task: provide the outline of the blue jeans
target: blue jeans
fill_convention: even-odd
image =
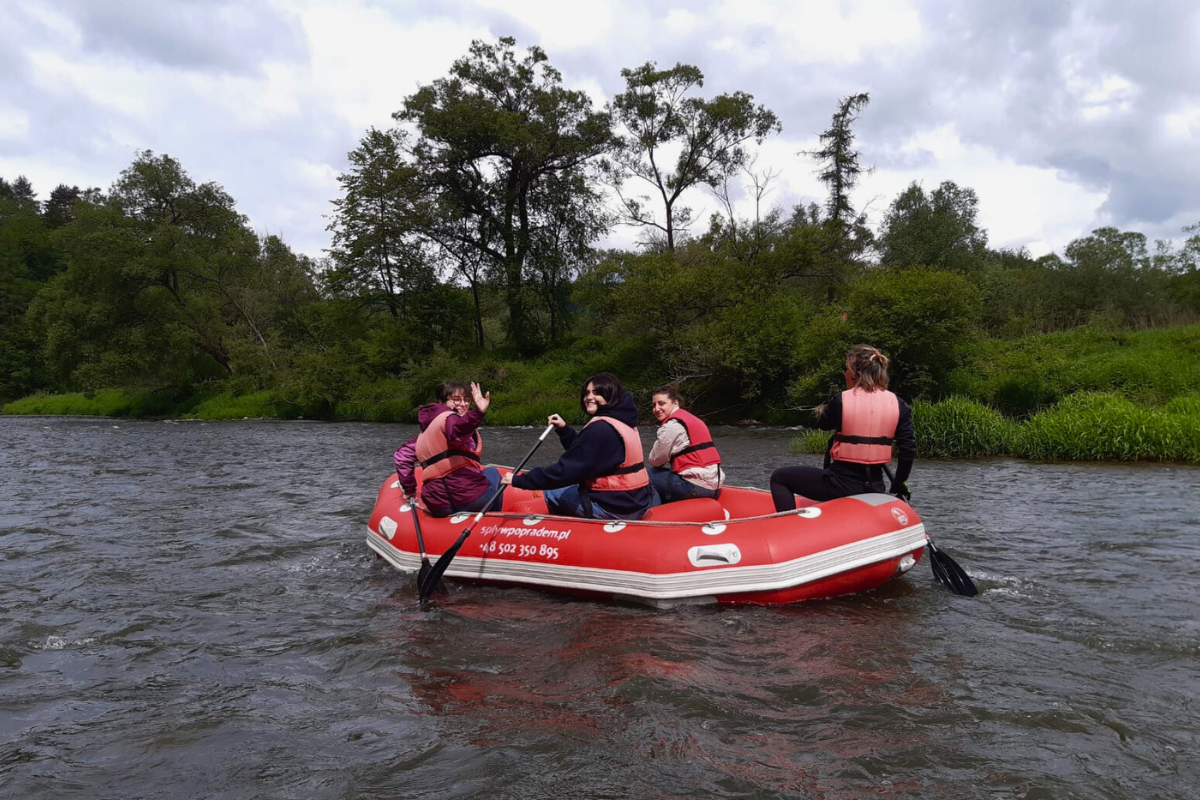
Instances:
[[[641,513],[634,517],[628,517],[620,516],[606,509],[593,499],[591,506],[594,515],[588,515],[584,506],[582,495],[578,485],[542,491],[550,514],[583,518],[606,519],[640,519]],[[651,507],[660,504],[656,491],[651,502]]]
[[[480,511],[496,491],[501,484],[501,476],[497,469],[489,466],[483,469],[482,473],[487,480],[489,485],[488,490],[472,501],[456,507],[458,511]],[[490,505],[488,510],[495,511],[502,509],[503,499],[503,490],[501,490],[494,501]]]
[[[649,472],[649,478],[664,503],[694,498],[712,498],[717,496],[719,490],[704,488],[683,478],[666,467],[650,467]]]

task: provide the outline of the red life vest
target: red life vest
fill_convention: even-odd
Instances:
[[[863,464],[885,464],[891,460],[893,443],[899,417],[899,400],[891,391],[882,390],[869,392],[856,388],[842,392],[842,421],[840,430],[834,434],[831,455],[834,460]]]
[[[416,457],[421,470],[422,482],[441,478],[458,469],[467,468],[479,469],[479,459],[482,449],[481,437],[476,431],[472,438],[473,445],[470,450],[451,449],[445,430],[447,419],[456,412],[446,411],[436,416],[418,437],[416,448]]]
[[[715,446],[708,428],[701,419],[679,407],[662,424],[675,420],[683,426],[689,438],[689,446],[670,456],[671,472],[681,473],[685,470],[700,467],[705,467],[721,463],[721,459]]]
[[[588,491],[627,491],[644,487],[649,485],[648,474],[645,469],[643,451],[641,441],[635,429],[611,417],[593,417],[585,426],[598,422],[604,422],[612,426],[622,438],[624,444],[625,456],[621,464],[608,474],[588,479],[585,484]]]

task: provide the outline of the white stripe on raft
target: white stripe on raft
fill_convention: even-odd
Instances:
[[[924,547],[926,540],[924,525],[919,524],[791,560],[773,564],[746,566],[715,566],[696,572],[658,574],[523,561],[511,559],[457,556],[446,571],[447,576],[471,579],[497,580],[626,596],[651,600],[664,600],[768,591],[791,588],[903,555]],[[367,544],[399,570],[414,571],[420,567],[420,555],[398,551],[377,534],[368,529]]]

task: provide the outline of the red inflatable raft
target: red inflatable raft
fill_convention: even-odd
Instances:
[[[507,488],[503,511],[485,514],[444,573],[448,577],[501,584],[518,584],[562,592],[666,606],[683,603],[776,604],[868,591],[909,570],[921,558],[926,542],[924,527],[916,512],[903,501],[885,493],[860,495],[814,504],[803,501],[795,512],[775,513],[768,491],[726,486],[718,499],[693,499],[656,506],[641,521],[592,520],[549,515],[540,493]],[[369,524],[367,544],[397,569],[412,573],[421,566],[411,509],[394,475],[381,485]],[[435,561],[473,520],[473,512],[438,519],[418,510],[423,538],[430,558]]]

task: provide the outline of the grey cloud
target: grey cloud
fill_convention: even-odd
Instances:
[[[1200,99],[1200,63],[1196,39],[1200,18],[1194,4],[1180,2],[1145,5],[1103,0],[1073,3],[927,3],[921,6],[925,46],[899,60],[892,54],[873,58],[839,75],[842,81],[856,76],[873,97],[857,128],[865,155],[872,161],[880,150],[918,131],[951,122],[966,143],[983,146],[1017,163],[1053,168],[1082,185],[1110,192],[1101,214],[1117,227],[1160,223],[1191,210],[1200,215],[1200,172],[1183,146],[1151,142],[1160,114],[1180,103]],[[1112,74],[1132,83],[1128,110],[1099,114],[1068,86],[1067,64],[1080,80],[1097,82]]]
[[[172,91],[176,68],[187,63],[209,74],[254,68],[253,61],[280,48],[260,47],[252,59],[229,60],[219,48],[232,45],[236,37],[217,32],[206,40],[214,46],[204,51],[206,36],[197,34],[186,58],[159,58],[154,48],[141,50],[138,57],[155,63],[146,69],[162,86],[147,117],[131,115],[79,90],[68,80],[48,90],[34,82],[27,53],[15,48],[0,55],[6,81],[0,84],[0,106],[9,104],[29,114],[30,132],[23,140],[3,142],[0,159],[32,165],[28,170],[40,197],[46,197],[55,183],[97,184],[106,190],[143,148],[177,157],[196,182],[220,182],[238,201],[238,206],[259,230],[283,234],[294,249],[316,255],[329,243],[321,216],[328,212],[334,190],[314,192],[310,181],[294,166],[299,160],[345,167],[345,154],[362,133],[315,103],[301,102],[298,114],[248,128],[204,115],[212,110],[197,106],[192,93]],[[46,26],[26,17],[20,19],[20,41],[28,48],[54,50],[70,58]],[[124,46],[137,47],[137,37],[127,32]],[[161,22],[143,26],[142,32],[167,24]],[[172,10],[159,15],[177,21]],[[11,72],[5,61],[16,62]],[[253,35],[247,28],[238,35]]]
[[[278,13],[261,3],[230,0],[174,0],[164,3],[153,0],[123,0],[119,2],[96,2],[92,0],[58,0],[58,6],[76,22],[86,50],[182,69],[204,70],[234,74],[251,74],[257,72],[264,61],[275,59],[297,61],[307,58],[307,45],[302,28],[294,16]]]
[[[1100,209],[1101,214],[1119,223],[1119,227],[1131,227],[1136,230],[1141,230],[1147,225],[1156,226],[1178,215],[1181,209],[1191,208],[1196,209],[1196,185],[1158,175],[1153,176],[1120,171],[1111,176],[1111,190],[1109,196]],[[1177,236],[1179,231],[1168,231],[1161,235]],[[1196,218],[1200,222],[1200,209]]]
[[[652,60],[666,67],[681,62],[698,65],[706,75],[705,95],[742,90],[780,115],[786,140],[804,148],[828,123],[840,96],[869,90],[872,100],[856,127],[865,162],[888,168],[918,170],[937,156],[926,152],[899,153],[898,145],[914,134],[951,124],[967,144],[984,147],[1018,164],[1056,169],[1081,185],[1110,192],[1097,221],[1156,235],[1178,235],[1178,231],[1158,230],[1169,221],[1200,216],[1200,165],[1194,157],[1195,143],[1156,141],[1151,128],[1162,113],[1181,103],[1200,101],[1199,13],[1191,0],[1143,4],[1119,0],[976,2],[926,0],[918,6],[923,32],[917,47],[868,49],[856,65],[821,63],[794,67],[788,55],[792,46],[767,25],[725,30],[707,10],[696,7],[697,29],[685,37],[667,32],[663,22],[674,4],[661,0],[630,4],[615,12],[616,34],[600,46],[569,48],[544,40],[504,10],[482,10],[466,2],[450,2],[432,11],[416,0],[385,4],[395,19],[442,17],[496,36],[514,35],[521,47],[540,43],[572,88],[595,80],[608,98],[623,88],[619,70]],[[326,108],[304,102],[299,116],[249,131],[215,125],[165,90],[150,119],[137,120],[75,93],[68,85],[49,93],[34,87],[21,46],[33,46],[73,58],[38,19],[14,3],[0,8],[0,24],[15,47],[0,49],[0,101],[20,108],[30,115],[31,134],[23,144],[4,144],[6,157],[33,154],[67,164],[104,165],[112,181],[142,147],[177,156],[196,180],[222,182],[258,227],[283,234],[296,249],[315,254],[328,244],[322,230],[332,197],[319,196],[291,168],[288,156],[345,168],[345,154],[365,132],[334,119]],[[266,60],[307,61],[304,33],[293,17],[266,5],[215,0],[104,2],[98,0],[48,0],[75,22],[86,51],[168,68],[210,74],[254,74]],[[1088,120],[1086,105],[1066,88],[1062,60],[1070,55],[1085,78],[1117,73],[1135,85],[1128,113]],[[739,62],[715,44],[730,35],[769,57],[761,63]],[[813,199],[778,192],[767,201],[784,208]],[[893,198],[861,198],[876,214]],[[291,219],[278,230],[272,219]],[[406,76],[388,77],[409,86]]]

